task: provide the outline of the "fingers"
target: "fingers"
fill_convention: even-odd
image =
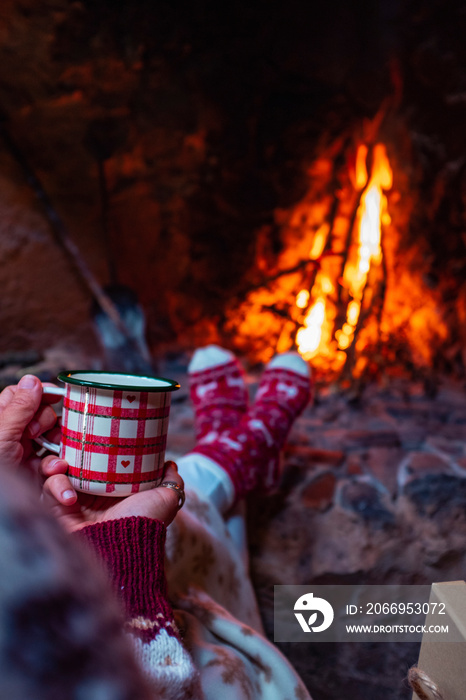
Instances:
[[[0,413],[7,407],[13,398],[16,390],[16,386],[12,386],[10,385],[5,388],[0,394]]]
[[[168,526],[174,519],[180,507],[180,494],[177,490],[161,485],[158,490],[162,502],[159,506],[160,510],[159,518]],[[162,482],[172,482],[176,484],[182,489],[184,489],[184,483],[182,477],[179,475],[176,463],[171,461],[165,462],[165,470]]]
[[[46,478],[53,475],[58,474],[66,474],[68,470],[68,463],[64,460],[60,458],[55,455],[50,455],[41,460],[40,474]]]
[[[61,429],[57,423],[52,429],[44,433],[44,437],[46,437],[49,441],[54,443],[59,444],[61,440]]]
[[[69,478],[64,474],[56,473],[45,480],[43,488],[43,499],[46,505],[53,505],[57,503],[66,506],[73,505],[77,500],[77,493],[72,487]]]
[[[119,517],[142,516],[162,521],[167,526],[173,521],[179,509],[179,492],[171,488],[159,486],[160,487],[140,492],[123,499],[111,509],[111,518]],[[178,473],[175,462],[167,462],[165,465],[165,470],[162,482],[166,481],[170,481],[175,483],[182,488],[184,487],[183,479]]]
[[[5,390],[5,398],[3,395],[0,429],[2,440],[9,441],[20,440],[24,431],[28,425],[33,419],[40,406],[42,395],[42,385],[39,379],[32,375],[24,375],[15,389]]]
[[[66,461],[50,454],[41,461],[40,470],[40,474],[46,479],[43,486],[44,500],[52,498],[62,505],[73,505],[77,500],[77,494],[66,474],[69,466]]]
[[[179,475],[177,466],[174,461],[167,461],[164,466],[164,474],[163,481],[171,481],[176,482],[179,486],[184,487],[184,483],[182,477]]]
[[[37,412],[35,414],[32,421],[28,424],[28,430],[30,437],[35,438],[52,429],[55,425],[57,421],[57,417],[54,410],[49,406],[41,405]]]

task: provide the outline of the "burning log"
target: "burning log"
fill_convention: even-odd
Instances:
[[[268,361],[274,353],[296,348],[312,364],[315,374],[325,381],[337,380],[356,385],[386,370],[427,377],[434,360],[442,366],[458,357],[459,337],[465,316],[463,296],[453,299],[451,313],[446,308],[441,295],[449,283],[432,282],[432,259],[423,238],[410,239],[409,225],[417,200],[410,190],[414,170],[405,167],[406,152],[401,163],[397,158],[397,148],[407,147],[406,132],[398,144],[394,135],[395,126],[389,124],[390,112],[386,105],[366,127],[332,141],[329,137],[309,169],[310,184],[307,195],[289,211],[276,210],[276,224],[280,227],[284,247],[269,275],[263,273],[270,267],[270,256],[258,259],[255,269],[263,271],[245,291],[245,297],[227,310],[222,330],[233,345],[256,361]]]
[[[380,126],[381,116],[368,136],[368,143],[359,142],[356,148],[354,138],[341,139],[329,148],[332,158],[321,157],[312,167],[319,185],[290,215],[283,235],[291,242],[282,257],[284,263],[296,256],[292,264],[288,264],[249,288],[247,297],[240,310],[242,320],[238,323],[237,311],[228,318],[236,333],[265,360],[275,351],[283,351],[294,347],[321,372],[347,376],[363,371],[364,362],[359,362],[361,339],[364,344],[369,327],[373,344],[381,342],[388,273],[384,241],[391,219],[388,213],[387,192],[392,189],[393,176],[385,145],[376,141],[376,134]]]

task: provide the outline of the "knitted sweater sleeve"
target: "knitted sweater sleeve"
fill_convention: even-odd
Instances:
[[[78,532],[79,537],[86,540],[106,564],[116,592],[122,601],[126,614],[126,630],[131,637],[136,655],[145,674],[154,689],[154,698],[194,698],[201,697],[198,677],[188,653],[181,642],[167,594],[164,567],[164,549],[166,530],[165,525],[159,521],[143,517],[132,517],[116,520],[111,520],[87,526]]]

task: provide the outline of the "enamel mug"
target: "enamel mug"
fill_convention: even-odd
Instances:
[[[157,487],[162,481],[171,398],[172,392],[180,388],[178,383],[170,379],[110,372],[88,371],[61,372],[58,377],[64,387],[43,387],[45,394],[63,395],[62,434],[60,446],[43,438],[37,440],[43,447],[57,454],[69,463],[68,475],[73,487],[80,491],[100,495],[120,497]]]

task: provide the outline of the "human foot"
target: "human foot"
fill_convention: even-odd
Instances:
[[[195,351],[188,368],[188,375],[190,391],[190,396],[195,412],[195,427],[196,439],[201,442],[208,435],[212,438],[228,428],[236,426],[247,409],[248,395],[242,369],[234,354],[216,345],[209,345]]]
[[[294,421],[305,407],[311,397],[311,382],[309,365],[296,353],[287,353],[277,356],[271,361],[264,372],[253,404],[236,425],[218,434],[206,434],[200,444],[196,445],[194,451],[209,457],[227,471],[234,485],[237,500],[258,486],[268,489],[276,485],[279,474],[279,452],[283,445]]]

